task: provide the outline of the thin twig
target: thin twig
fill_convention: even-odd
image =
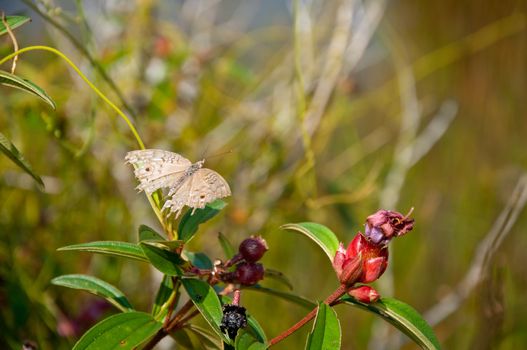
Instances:
[[[449,127],[451,123],[457,115],[458,107],[457,101],[449,100],[445,100],[442,104],[438,112],[427,126],[414,141],[412,145],[408,146],[412,148],[412,157],[410,162],[410,166],[414,166],[423,156],[425,156],[443,135]]]
[[[272,346],[283,340],[304,326],[308,322],[313,319],[316,315],[318,310],[318,306],[314,307],[310,312],[294,325],[276,337],[272,339],[268,342],[268,347]],[[340,285],[335,291],[324,300],[324,303],[331,306],[336,301],[343,295],[347,292],[350,287],[344,285]]]
[[[477,248],[472,263],[465,276],[454,290],[443,298],[439,303],[432,307],[425,313],[425,317],[431,325],[436,325],[458,309],[465,300],[484,277],[487,272],[490,262],[504,239],[509,233],[515,222],[527,203],[527,173],[524,173],[518,181],[505,207],[502,211],[485,237],[480,243]]]
[[[18,51],[19,47],[18,48],[18,43],[15,36],[12,31],[6,19],[5,14],[3,11],[1,13],[2,21],[13,43],[14,52]],[[11,74],[15,73],[16,66],[18,58],[17,54],[13,59],[11,70]]]
[[[130,115],[135,119],[137,115],[125,99],[123,94],[113,80],[101,65],[91,54],[83,44],[76,38],[63,26],[40,9],[37,5],[33,4],[31,0],[21,0],[24,3],[42,17],[46,21],[58,30],[79,50],[81,54],[87,58],[94,68],[98,71],[101,76],[108,84],[117,96],[123,106]]]
[[[527,173],[523,173],[519,179],[508,201],[489,231],[478,246],[471,264],[465,276],[451,292],[443,297],[440,302],[433,306],[424,313],[424,317],[431,326],[437,325],[460,308],[461,306],[485,277],[488,272],[490,263],[496,252],[500,247],[503,240],[509,233],[527,203]],[[394,345],[395,348],[402,345],[408,340],[397,334],[393,334],[387,338],[387,343]]]
[[[337,10],[337,15],[334,32],[328,47],[324,66],[320,75],[320,81],[316,88],[313,98],[306,112],[304,119],[305,127],[308,135],[312,136],[317,128],[328,103],[331,95],[340,75],[343,63],[343,57],[346,51],[350,36],[349,33],[353,18],[353,0],[343,0]]]

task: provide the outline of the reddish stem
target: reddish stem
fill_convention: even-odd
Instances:
[[[194,305],[192,301],[193,300],[188,300],[182,307],[175,316],[169,323],[167,327],[164,328],[168,331],[169,331],[178,324],[180,320],[184,318],[184,317],[187,313]]]
[[[240,289],[235,289],[234,292],[232,303],[232,305],[239,305],[240,301],[241,293]]]
[[[294,325],[276,337],[269,341],[268,346],[270,347],[283,340],[293,333],[295,332],[308,322],[315,317],[318,309],[318,306],[312,310],[303,318]],[[341,285],[329,296],[328,296],[324,302],[325,304],[330,305],[333,303],[348,291],[349,287],[345,285]]]

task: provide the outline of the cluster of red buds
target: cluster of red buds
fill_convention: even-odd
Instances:
[[[333,261],[333,267],[336,273],[340,283],[348,288],[348,294],[362,302],[369,303],[378,300],[380,296],[376,290],[368,286],[361,286],[355,287],[357,283],[368,284],[378,279],[385,272],[388,262],[388,249],[387,245],[393,237],[401,236],[413,229],[413,224],[414,220],[409,218],[410,213],[405,216],[397,212],[385,210],[380,210],[367,218],[365,226],[365,235],[360,232],[356,235],[347,248],[346,250],[341,242]]]

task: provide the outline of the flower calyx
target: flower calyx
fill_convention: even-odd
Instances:
[[[380,277],[384,272],[387,266],[388,260],[388,251],[387,247],[371,243],[359,232],[351,242],[346,250],[341,242],[333,261],[333,267],[341,284],[350,287],[357,283],[371,283]]]

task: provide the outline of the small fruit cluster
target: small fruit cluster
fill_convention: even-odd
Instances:
[[[244,240],[239,246],[238,253],[224,264],[217,264],[216,269],[219,279],[225,282],[232,283],[238,283],[247,286],[253,285],[264,278],[264,268],[261,263],[257,263],[263,256],[268,249],[268,247],[264,239],[259,236],[252,236]],[[224,270],[234,265],[236,269],[232,272],[227,272]]]

